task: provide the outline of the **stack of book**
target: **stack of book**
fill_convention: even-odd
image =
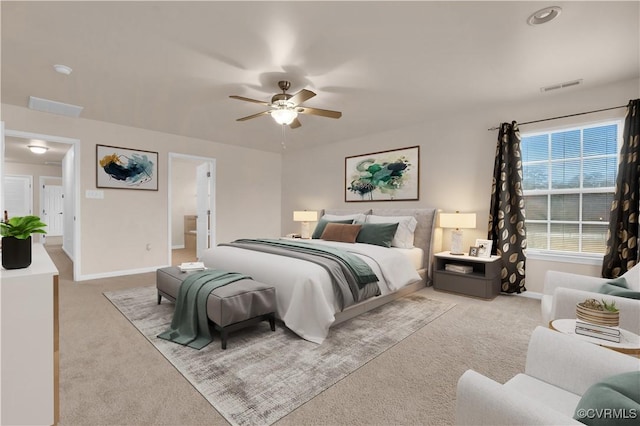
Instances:
[[[473,267],[469,265],[451,264],[446,264],[445,266],[445,270],[448,271],[462,273],[469,273],[473,272]]]
[[[614,327],[594,324],[586,322],[580,320],[576,320],[576,327],[575,331],[577,335],[578,334],[596,338],[618,343],[620,343],[620,331],[619,327]]]
[[[181,264],[177,267],[181,270],[180,271],[184,272],[201,271],[206,269],[203,263],[204,262],[186,262]]]

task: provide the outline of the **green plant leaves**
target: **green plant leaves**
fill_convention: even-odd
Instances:
[[[10,218],[7,222],[0,222],[0,235],[3,237],[14,237],[18,239],[27,239],[30,235],[35,233],[46,234],[46,232],[43,228],[47,226],[45,223],[41,222],[39,217],[35,216],[19,216]]]

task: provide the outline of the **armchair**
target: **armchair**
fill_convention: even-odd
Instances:
[[[582,396],[591,385],[611,376],[640,369],[640,360],[581,340],[575,337],[538,326],[532,334],[527,352],[525,372],[517,375],[503,385],[473,370],[467,370],[460,378],[457,385],[456,416],[456,425],[554,425],[583,424],[573,419],[574,412]]]
[[[610,279],[595,277],[555,271],[546,272],[543,296],[541,302],[541,312],[544,326],[548,325],[549,321],[562,318],[575,318],[575,305],[589,298],[599,300],[603,299],[615,301],[620,313],[620,327],[640,335],[640,300],[597,293],[599,288]],[[640,292],[640,266],[636,266],[622,275],[625,279],[630,289]]]

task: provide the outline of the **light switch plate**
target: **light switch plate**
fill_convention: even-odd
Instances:
[[[104,191],[102,190],[86,190],[85,197],[89,199],[104,199]]]

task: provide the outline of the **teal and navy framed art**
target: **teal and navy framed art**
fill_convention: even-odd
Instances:
[[[158,153],[154,152],[102,145],[96,145],[96,187],[101,188],[129,189],[158,191]]]

